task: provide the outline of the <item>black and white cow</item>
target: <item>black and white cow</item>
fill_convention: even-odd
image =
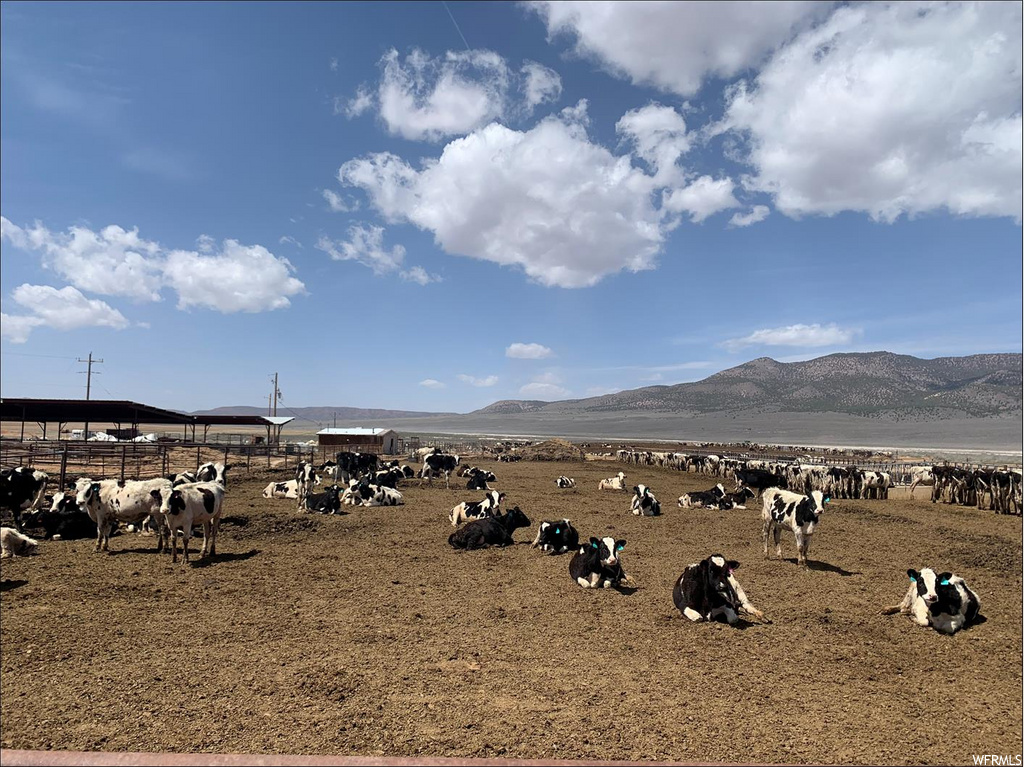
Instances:
[[[459,464],[459,456],[455,455],[441,454],[432,454],[424,457],[424,461],[421,473],[421,486],[424,478],[428,480],[431,485],[434,477],[443,474],[446,482],[446,488],[450,487],[449,479],[452,472],[454,472]]]
[[[197,477],[196,473],[186,471],[174,474],[167,475],[167,478],[172,482],[172,486],[178,486],[182,484],[187,484],[197,482]]]
[[[530,526],[531,522],[517,505],[506,513],[493,517],[487,517],[473,520],[450,535],[447,542],[454,548],[472,550],[494,546],[502,547],[514,544],[513,534],[516,529]]]
[[[678,500],[678,506],[684,508],[718,508],[721,501],[726,495],[723,485],[719,483],[714,487],[706,491],[695,491],[681,495]]]
[[[171,482],[165,478],[137,481],[123,481],[108,479],[97,482],[79,480],[76,504],[85,510],[97,525],[96,551],[108,550],[111,522],[140,523],[148,516],[154,516],[158,533],[158,552],[164,549],[166,527],[163,522],[160,510],[164,497],[172,488]],[[178,489],[192,487],[192,484],[181,485]],[[222,490],[224,486],[213,482]]]
[[[308,493],[304,502],[304,507],[306,511],[328,514],[336,514],[341,513],[340,489],[338,485],[334,484],[327,488],[324,492],[318,493]]]
[[[203,464],[196,473],[194,482],[217,482],[226,488],[226,472],[231,466],[220,462]]]
[[[262,494],[264,498],[293,499],[298,498],[298,481],[294,479],[283,482],[272,482],[267,485]]]
[[[306,495],[309,494],[314,484],[318,478],[316,474],[315,468],[310,462],[302,461],[296,466],[297,500],[297,507],[300,509],[304,508]]]
[[[33,510],[39,507],[44,500],[48,474],[30,467],[18,467],[0,472],[0,509],[7,510],[12,513],[14,524],[19,531],[23,530],[21,520],[21,512]]]
[[[553,555],[562,554],[579,548],[579,538],[578,531],[573,527],[568,519],[564,519],[556,521],[543,521],[540,525],[537,535],[531,546]]]
[[[575,480],[569,477],[563,475],[558,477],[555,481],[556,486],[559,488],[568,489],[572,489],[576,488],[576,484]]]
[[[0,558],[7,558],[33,555],[37,553],[38,542],[15,529],[10,527],[1,527],[0,532]]]
[[[46,540],[74,540],[95,538],[97,534],[96,525],[86,512],[79,510],[74,493],[59,492],[53,496],[50,508],[27,513],[23,519],[25,526],[42,529]],[[117,522],[113,521],[112,526],[116,527]]]
[[[316,470],[319,475],[328,477],[333,480],[337,480],[338,474],[338,465],[336,461],[325,461]]]
[[[694,622],[707,621],[718,621],[735,624],[740,610],[763,619],[763,614],[750,603],[733,573],[739,566],[739,562],[727,560],[720,554],[715,554],[699,562],[687,566],[676,582],[673,591],[673,602],[686,618]]]
[[[591,537],[588,543],[584,544],[577,550],[569,564],[569,574],[576,583],[584,588],[605,588],[618,587],[623,581],[632,582],[621,566],[620,554],[626,544],[626,539],[616,540],[610,537],[602,538]]]
[[[492,517],[497,516],[500,511],[500,506],[505,498],[505,494],[495,490],[488,491],[483,500],[474,502],[470,501],[463,502],[454,507],[449,514],[449,518],[453,527],[456,527],[463,522],[488,516]]]
[[[189,542],[193,525],[202,524],[204,532],[203,544],[199,557],[216,556],[216,540],[219,529],[223,499],[227,489],[219,482],[202,482],[183,485],[176,488],[172,487],[154,491],[161,499],[159,513],[166,523],[170,536],[172,562],[177,562],[177,532],[181,532],[183,540],[183,551],[182,564],[187,565],[189,561]]]
[[[781,560],[781,534],[783,526],[793,531],[797,546],[798,564],[803,567],[807,567],[807,553],[811,537],[815,531],[825,505],[830,499],[819,490],[805,496],[776,488],[769,488],[763,494],[763,533],[764,555],[768,557],[768,537],[773,534],[776,547],[776,556]]]
[[[404,505],[404,499],[401,493],[397,489],[388,487],[369,485],[369,496],[363,499],[362,505],[368,507],[393,506]]]
[[[661,509],[660,504],[647,486],[641,484],[633,488],[634,492],[634,496],[631,503],[631,510],[634,515],[643,516],[657,516],[661,514]]]
[[[978,620],[980,612],[980,600],[961,577],[948,572],[937,574],[931,568],[924,568],[919,572],[912,569],[906,570],[911,582],[901,604],[883,609],[882,614],[904,613],[908,615],[919,626],[930,626],[940,633],[953,634]]]

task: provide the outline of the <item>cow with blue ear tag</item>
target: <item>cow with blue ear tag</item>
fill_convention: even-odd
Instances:
[[[588,543],[583,544],[576,552],[569,564],[569,572],[574,581],[583,588],[610,588],[619,586],[624,581],[632,583],[632,579],[626,574],[622,567],[620,555],[626,543],[624,539],[616,540],[610,537],[601,538],[591,537]]]
[[[531,546],[552,555],[562,554],[579,547],[579,536],[577,530],[573,527],[568,519],[564,519],[550,522],[546,521],[541,522],[537,535]]]
[[[964,579],[949,572],[937,573],[929,568],[924,568],[919,572],[913,569],[906,570],[911,582],[901,604],[882,609],[882,614],[906,613],[917,624],[924,627],[930,626],[940,633],[953,634],[978,620],[980,616],[980,601],[976,594],[968,587]]]

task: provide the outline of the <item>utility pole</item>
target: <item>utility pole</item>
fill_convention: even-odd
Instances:
[[[335,429],[336,427],[337,413],[336,412],[333,412],[333,425]]]
[[[272,406],[269,410],[268,415],[277,416],[277,404],[279,399],[283,397],[278,387],[278,373],[275,372],[273,382],[273,390],[270,399]]]
[[[87,363],[87,371],[85,371],[87,378],[87,384],[86,401],[90,400],[91,396],[91,378],[93,374],[92,367],[93,363],[104,363],[103,359],[93,359],[91,350],[86,361],[78,357],[76,362],[83,363]],[[84,439],[88,440],[89,434],[89,422],[85,421],[83,433]],[[80,374],[84,371],[79,371]],[[97,370],[97,375],[100,374]]]

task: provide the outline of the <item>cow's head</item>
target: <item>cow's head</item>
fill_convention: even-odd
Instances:
[[[916,584],[918,594],[927,605],[935,604],[946,594],[951,591],[955,591],[955,587],[951,584],[952,573],[946,572],[937,575],[931,568],[925,568],[919,572],[909,568],[907,573],[911,581]]]
[[[530,526],[531,522],[527,516],[518,506],[513,506],[508,512],[505,517],[507,529],[511,531],[515,529]]]
[[[173,489],[169,492],[162,493],[153,490],[153,494],[162,497],[160,509],[160,513],[169,516],[174,516],[180,513],[185,509],[186,503],[183,493],[180,489]]]
[[[642,498],[643,496],[647,494],[647,487],[641,484],[633,488],[634,493],[638,498]]]
[[[736,602],[735,592],[729,580],[734,571],[739,568],[740,562],[733,560],[727,560],[720,554],[714,554],[706,560],[706,586],[718,594],[731,604]]]
[[[590,542],[590,547],[592,551],[596,551],[601,565],[608,566],[613,566],[618,563],[619,555],[626,543],[625,539],[615,540],[610,537],[601,538],[591,537]]]
[[[86,507],[93,503],[98,502],[100,490],[100,485],[96,482],[91,482],[81,486],[76,495],[76,504],[80,507]]]

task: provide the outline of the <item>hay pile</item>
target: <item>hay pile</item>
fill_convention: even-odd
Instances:
[[[524,460],[541,461],[585,461],[585,452],[581,447],[560,439],[552,439],[541,443],[520,449],[518,452]]]

